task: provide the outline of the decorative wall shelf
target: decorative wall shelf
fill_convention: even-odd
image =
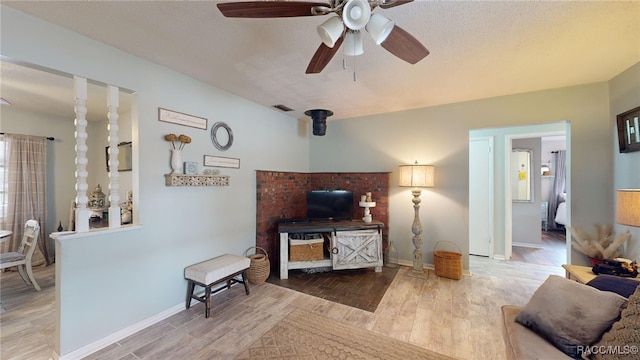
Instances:
[[[166,186],[228,186],[230,177],[227,175],[196,175],[174,174],[165,174]]]

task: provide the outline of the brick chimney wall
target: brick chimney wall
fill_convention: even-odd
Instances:
[[[387,243],[389,177],[389,172],[363,173],[310,173],[263,171],[256,171],[257,194],[256,221],[256,245],[265,249],[269,256],[272,272],[279,273],[279,235],[277,229],[278,223],[283,220],[306,217],[306,192],[312,190],[348,190],[354,192],[354,219],[361,219],[365,210],[357,205],[361,195],[371,192],[372,198],[376,203],[376,207],[370,209],[373,219],[384,223],[383,244]]]

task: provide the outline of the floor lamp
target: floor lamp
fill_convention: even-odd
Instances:
[[[419,216],[421,188],[434,186],[434,174],[435,170],[434,166],[428,165],[419,165],[417,162],[413,165],[403,165],[399,166],[399,186],[404,187],[411,187],[413,197],[412,201],[414,205],[414,218],[412,226],[412,231],[414,235],[412,241],[414,246],[413,257],[413,275],[424,276],[424,268],[422,246],[423,242],[421,237],[422,231],[422,227]]]

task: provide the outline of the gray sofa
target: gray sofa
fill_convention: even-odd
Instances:
[[[640,310],[640,282],[628,279],[600,275],[586,286],[557,276],[551,276],[539,287],[525,306],[505,305],[501,307],[503,335],[507,360],[536,359],[570,359],[583,355],[593,345],[635,345],[636,353],[629,355],[638,356],[637,350],[640,345]],[[592,355],[593,359],[608,359],[608,356]],[[626,340],[621,343],[615,343],[622,338]]]

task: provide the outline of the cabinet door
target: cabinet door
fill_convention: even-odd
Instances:
[[[348,269],[369,267],[382,266],[383,262],[382,255],[382,236],[377,229],[371,229],[369,230],[345,231],[339,231],[332,236],[332,259],[333,269]]]

